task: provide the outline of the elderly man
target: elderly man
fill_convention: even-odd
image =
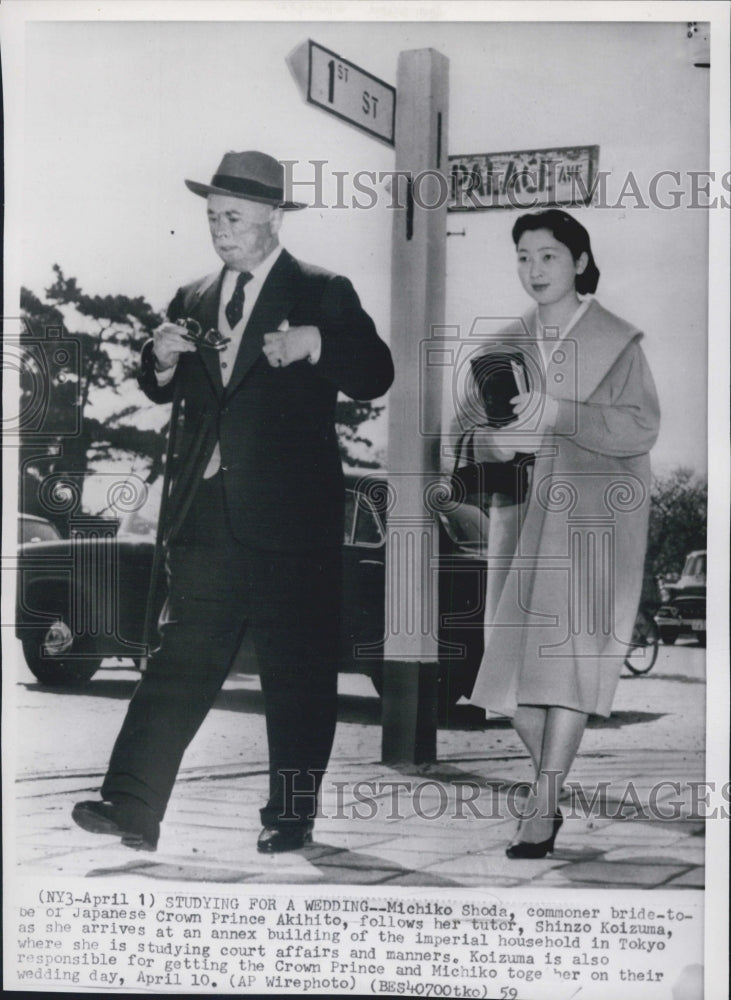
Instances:
[[[258,851],[270,853],[299,849],[310,841],[319,788],[329,757],[335,732],[343,506],[343,482],[334,419],[338,390],[363,401],[384,394],[394,378],[391,357],[348,279],[298,261],[278,244],[284,212],[305,206],[285,201],[283,167],[268,155],[252,151],[225,155],[210,185],[185,181],[191,192],[206,198],[213,247],[225,266],[220,272],[180,289],[170,306],[169,316],[142,350],[140,386],[155,403],[179,398],[184,418],[164,528],[169,595],[160,622],[160,641],[130,703],[101,791],[103,800],[77,803],[72,818],[87,831],[118,835],[129,848],[155,850],[164,813],[183,754],[219,692],[246,629],[250,630],[260,668],[269,750],[269,799],[262,809]],[[196,320],[208,344],[195,340],[182,320]]]

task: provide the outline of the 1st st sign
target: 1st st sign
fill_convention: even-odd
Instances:
[[[395,139],[395,116],[396,94],[395,88],[317,43],[307,40],[293,50],[287,58],[288,65],[304,99],[325,111],[335,116],[393,147]]]

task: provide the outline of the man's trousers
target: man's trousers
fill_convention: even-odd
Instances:
[[[266,719],[269,756],[269,800],[260,813],[263,826],[311,825],[317,809],[317,795],[333,743],[337,709],[337,681],[341,587],[341,551],[332,548],[285,553],[267,550],[247,547],[236,541],[227,523],[220,473],[200,484],[181,531],[167,553],[168,598],[160,623],[160,646],[153,654],[129,705],[101,791],[106,800],[120,795],[135,796],[162,820],[184,752],[208,712],[227,675],[245,632],[249,628],[259,665]],[[241,745],[246,747],[247,719],[241,718]]]

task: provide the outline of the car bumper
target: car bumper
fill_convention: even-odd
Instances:
[[[698,610],[689,614],[681,612],[674,608],[668,608],[662,607],[654,617],[655,622],[659,629],[674,632],[678,635],[686,634],[706,633],[706,623],[705,612]]]

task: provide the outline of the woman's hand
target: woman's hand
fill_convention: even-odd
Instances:
[[[474,432],[472,442],[475,459],[479,462],[504,462],[511,461],[516,453],[516,448],[512,446],[513,437],[510,433],[486,427],[477,427]]]
[[[559,404],[558,400],[548,394],[534,390],[525,393],[521,393],[511,398],[510,402],[513,406],[514,412],[518,418],[524,413],[538,413],[538,422],[535,427],[531,427],[531,431],[538,434],[542,434],[553,427],[557,419]]]

